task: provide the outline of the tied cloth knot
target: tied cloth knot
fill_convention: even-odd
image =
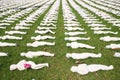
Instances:
[[[26,64],[25,62],[24,67],[27,69],[31,68],[31,65],[27,63]]]

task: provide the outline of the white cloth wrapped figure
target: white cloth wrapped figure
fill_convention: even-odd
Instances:
[[[91,65],[84,64],[80,64],[77,66],[72,66],[71,69],[72,72],[76,72],[80,74],[80,75],[84,75],[89,73],[90,72],[95,72],[101,70],[112,70],[113,69],[113,65],[108,66],[99,64],[89,64]]]
[[[8,56],[8,53],[0,52],[0,56]]]
[[[11,71],[17,69],[21,71],[22,70],[28,69],[29,68],[34,69],[38,69],[42,68],[46,66],[47,67],[49,67],[49,64],[47,63],[35,64],[35,63],[31,61],[22,60],[20,61],[16,64],[14,64],[10,65],[10,69]]]
[[[75,42],[70,42],[72,43],[67,43],[66,46],[68,46],[74,49],[81,48],[94,49],[96,48],[94,47],[86,44]]]
[[[91,53],[86,53],[88,52],[84,53],[74,53],[70,54],[72,53],[67,53],[66,56],[67,58],[80,59],[85,59],[89,57],[95,58],[99,58],[103,55],[101,53],[97,54]]]
[[[27,46],[35,47],[49,45],[47,46],[55,45],[55,42],[50,42],[40,41],[36,41],[32,43],[27,43]]]
[[[26,53],[24,53],[24,52],[19,55],[24,56],[28,58],[31,58],[39,56],[48,56],[53,57],[54,55],[54,54],[47,52],[43,51],[39,51],[33,52],[34,51],[30,51]]]

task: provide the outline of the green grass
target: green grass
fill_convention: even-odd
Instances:
[[[96,49],[95,50],[85,49],[72,49],[68,47],[66,47],[66,42],[64,39],[65,37],[64,32],[65,32],[64,28],[64,24],[62,6],[62,0],[61,0],[58,14],[58,18],[56,26],[57,27],[55,37],[57,38],[55,39],[56,45],[54,46],[47,46],[34,48],[30,47],[28,47],[25,45],[29,42],[33,42],[30,38],[31,36],[35,36],[35,35],[34,31],[38,28],[37,27],[43,19],[44,17],[51,7],[51,5],[42,15],[38,15],[40,16],[36,22],[31,26],[30,25],[30,30],[24,30],[27,31],[27,34],[23,36],[24,39],[20,41],[8,40],[4,40],[7,42],[14,42],[18,43],[18,46],[14,47],[0,47],[0,52],[4,52],[9,53],[9,56],[5,57],[0,57],[0,80],[32,80],[33,78],[36,80],[119,80],[119,76],[120,68],[119,69],[120,63],[119,64],[120,59],[118,58],[114,58],[113,56],[114,52],[119,51],[120,51],[120,50],[115,50],[105,49],[105,47],[106,45],[112,43],[110,42],[106,43],[102,41],[99,40],[100,37],[104,35],[95,35],[88,25],[85,23],[83,19],[78,13],[70,4],[68,0],[67,1],[72,11],[76,17],[78,21],[81,25],[80,27],[86,29],[84,30],[88,33],[84,35],[83,36],[92,38],[88,41],[78,41],[81,42],[86,43],[96,47]],[[114,67],[114,69],[109,71],[101,71],[90,73],[86,75],[83,76],[76,73],[71,72],[70,70],[71,66],[78,65],[74,62],[77,61],[72,59],[67,59],[65,56],[67,52],[87,52],[102,53],[102,57],[97,59],[90,58],[82,60],[78,60],[80,61],[87,64],[96,64],[113,65]],[[11,71],[10,72],[9,67],[11,64],[19,62],[22,59],[34,61],[36,63],[41,63],[48,62],[50,65],[49,69],[45,67],[45,68],[38,70],[34,70],[30,69],[22,71],[14,70],[16,71]],[[37,50],[46,51],[56,54],[55,55],[55,57],[40,57],[29,59],[24,57],[20,57],[20,53],[22,52],[33,51],[39,51]],[[82,6],[77,3],[80,6],[84,9],[88,11],[92,14],[104,24],[107,26],[105,27],[111,27],[112,29],[112,31],[117,31],[119,32],[118,37],[120,34],[120,32],[117,27],[114,28],[113,26],[103,19],[95,14],[94,13],[83,6]],[[9,30],[18,23],[20,22],[18,21],[14,23],[7,28],[7,30]],[[33,10],[33,11],[25,16],[24,16],[19,20],[22,20],[30,14],[36,10]],[[0,35],[4,35],[4,31],[6,30],[0,30]],[[2,40],[0,40],[0,41],[4,41]],[[118,43],[120,42],[115,42]]]

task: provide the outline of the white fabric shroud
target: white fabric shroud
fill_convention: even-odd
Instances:
[[[95,47],[85,44],[76,42],[70,42],[72,43],[67,43],[66,46],[68,46],[74,49],[79,48],[86,48],[91,49],[95,49]]]
[[[50,45],[55,45],[55,42],[50,42],[40,41],[36,41],[32,43],[27,43],[27,46],[35,47],[47,45],[52,46]]]
[[[55,34],[55,32],[52,32],[54,31],[47,29],[49,30],[36,30],[35,33],[42,34],[47,34],[48,33]]]
[[[67,53],[66,56],[67,58],[80,59],[85,59],[90,57],[93,58],[99,58],[103,55],[100,53],[99,54],[84,52],[86,53]]]
[[[69,31],[76,30],[85,30],[83,28],[77,27],[65,27],[65,29]]]
[[[74,36],[81,34],[87,34],[87,32],[65,32],[65,35]]]
[[[86,38],[82,37],[65,37],[65,40],[71,41],[84,40],[90,40],[90,37]]]
[[[24,52],[19,55],[24,56],[28,58],[31,58],[39,56],[48,56],[53,57],[54,55],[55,54],[43,51],[29,51],[26,53]]]
[[[16,27],[13,27],[13,29],[18,30],[30,29],[29,27],[18,26],[14,26]]]
[[[16,64],[14,64],[10,65],[10,69],[11,71],[17,69],[21,71],[21,70],[25,70],[26,68],[25,69],[24,64],[30,64],[31,65],[31,69],[38,69],[42,68],[46,66],[47,67],[49,67],[49,64],[48,63],[44,63],[36,64],[32,61],[20,60],[22,61],[20,61]]]
[[[5,31],[6,34],[26,34],[26,32],[20,31]]]
[[[118,32],[106,31],[94,31],[94,34],[118,34]]]
[[[114,57],[120,57],[120,52],[115,52]]]
[[[105,48],[115,49],[120,48],[120,44],[109,44],[111,45],[107,45]]]
[[[7,35],[3,35],[5,36],[0,36],[0,39],[4,40],[9,39],[22,40],[22,37],[13,36]]]
[[[43,36],[39,35],[35,37],[31,37],[31,39],[37,40],[41,40],[50,39],[55,39],[55,37],[51,36]]]
[[[8,53],[0,52],[0,56],[8,56]]]
[[[18,44],[14,43],[10,43],[4,42],[0,42],[0,47],[12,46],[16,46]]]
[[[90,29],[93,30],[98,31],[101,30],[110,30],[112,28],[100,27],[94,27]]]
[[[102,37],[99,39],[107,42],[112,41],[120,41],[120,37],[116,37],[104,36],[105,37]]]
[[[95,72],[101,70],[112,70],[114,68],[113,65],[108,66],[99,64],[89,64],[91,65],[84,64],[80,64],[77,66],[72,66],[70,70],[73,72],[76,72],[80,74],[80,75],[84,75],[89,73],[90,72]]]

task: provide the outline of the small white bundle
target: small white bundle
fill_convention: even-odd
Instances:
[[[4,42],[0,42],[0,47],[11,46],[16,46],[16,43],[10,43]]]
[[[29,29],[31,29],[29,27],[17,26],[16,26],[12,29],[18,30]]]
[[[49,36],[43,36],[39,35],[35,37],[31,37],[32,41],[33,39],[36,40],[40,40],[51,39],[55,39],[55,37]]]
[[[115,49],[120,48],[120,44],[111,44],[109,45],[108,45],[104,48],[108,48]]]
[[[20,31],[5,31],[6,34],[26,34],[26,32]]]
[[[11,36],[9,35],[3,35],[5,36],[0,36],[0,39],[4,40],[9,39],[22,40],[22,37]]]
[[[69,31],[76,30],[85,30],[79,27],[65,27],[65,29]]]
[[[43,51],[37,51],[35,52],[31,51],[26,52],[28,53],[24,53],[24,52],[19,55],[24,56],[26,56],[24,57],[31,58],[41,56],[48,56],[53,57],[54,55],[55,54]]]
[[[110,30],[112,28],[100,27],[94,27],[90,29],[93,30],[98,31],[101,30]]]
[[[46,29],[46,30],[50,29],[54,29],[53,30],[57,28],[55,27],[42,27],[38,26],[37,28],[40,30]]]
[[[42,34],[50,33],[54,34],[56,33],[52,31],[48,29],[49,30],[36,30],[35,33]]]
[[[90,40],[90,37],[86,38],[78,37],[65,37],[65,40],[71,41],[84,40]]]
[[[118,34],[118,32],[106,31],[94,31],[94,34]]]
[[[38,41],[36,41],[32,43],[27,43],[27,46],[35,47],[47,45],[55,45],[55,42],[52,43],[52,42]]]
[[[112,41],[120,41],[120,37],[116,37],[104,36],[105,37],[102,37],[99,39],[107,42]]]
[[[47,67],[49,67],[49,64],[48,63],[44,63],[36,64],[35,63],[31,61],[22,60],[20,61],[16,64],[14,64],[10,65],[10,69],[11,71],[17,69],[21,71],[22,70],[24,70],[28,68],[34,69],[37,70],[35,69],[40,69],[46,66]]]
[[[63,25],[69,27],[76,26],[81,26],[79,24],[75,24],[71,23],[73,24],[65,24]]]
[[[8,53],[0,52],[0,56],[8,56]]]
[[[80,74],[80,75],[84,75],[89,73],[90,72],[95,72],[101,70],[112,70],[114,68],[113,65],[108,66],[99,64],[89,64],[91,65],[84,64],[80,64],[77,66],[72,66],[70,70],[73,72],[76,72]]]
[[[74,36],[81,34],[87,34],[87,32],[65,32],[65,35]]]
[[[96,27],[102,27],[106,25],[102,24],[97,23],[99,24],[93,23],[88,25],[94,27],[98,26]]]
[[[68,46],[74,49],[79,48],[86,48],[91,49],[95,49],[95,47],[85,44],[76,42],[70,42],[72,43],[67,43],[66,46]]]
[[[84,52],[86,53],[67,53],[66,56],[67,58],[80,59],[85,59],[90,57],[93,58],[99,58],[103,55],[100,53],[99,54]]]
[[[6,29],[6,27],[0,27],[0,29]]]
[[[8,26],[12,24],[9,23],[1,23],[0,26]]]
[[[120,57],[120,52],[115,52],[114,57]]]

